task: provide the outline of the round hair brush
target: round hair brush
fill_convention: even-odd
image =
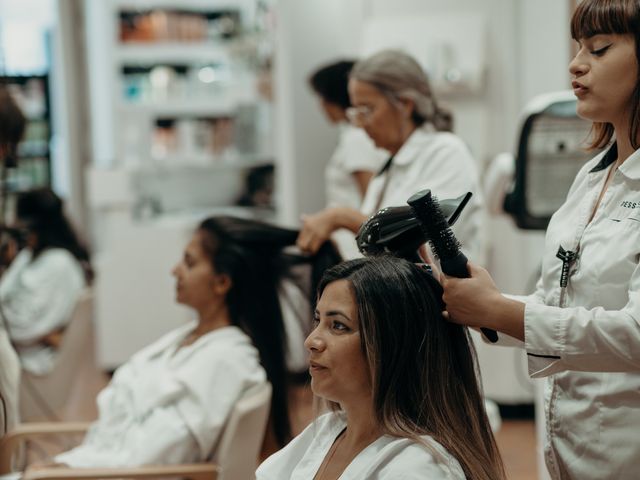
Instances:
[[[441,209],[436,197],[432,195],[430,189],[425,189],[411,196],[407,201],[414,213],[423,231],[424,235],[429,242],[433,252],[440,260],[441,270],[447,275],[459,278],[468,278],[469,274],[467,266],[468,260],[461,250],[459,242],[450,227]],[[488,340],[494,343],[498,340],[496,331],[486,328],[481,328],[482,332]]]

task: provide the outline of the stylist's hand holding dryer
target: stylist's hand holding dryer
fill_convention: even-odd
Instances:
[[[503,341],[507,335],[524,341],[531,377],[547,377],[546,407],[547,433],[545,452],[547,466],[553,479],[597,479],[636,480],[640,474],[640,218],[640,94],[639,68],[640,48],[640,2],[636,0],[582,0],[574,13],[571,25],[572,36],[577,41],[577,53],[570,65],[579,116],[594,122],[590,147],[605,149],[584,166],[578,174],[564,203],[552,218],[547,230],[541,276],[534,294],[519,298],[502,296],[485,270],[470,264],[471,279],[448,278],[443,281],[448,314],[453,322],[496,329]]]

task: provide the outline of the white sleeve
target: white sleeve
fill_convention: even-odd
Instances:
[[[620,310],[608,311],[601,307],[590,309],[579,307],[564,308],[549,306],[535,302],[527,303],[525,307],[525,346],[529,359],[529,372],[532,377],[542,377],[568,370],[598,372],[640,372],[640,266],[636,266],[628,290],[628,303]]]
[[[75,264],[73,259],[69,256],[53,254],[38,263],[35,261],[22,272],[17,286],[2,300],[2,311],[6,319],[12,340],[18,342],[29,342],[36,341],[45,335],[63,326],[68,322],[79,297],[84,287],[84,280],[80,266]],[[49,255],[48,251],[41,255]]]
[[[519,295],[503,294],[504,297],[525,303],[544,304],[543,290],[542,283],[542,278],[539,279],[536,285],[536,289],[534,293],[529,295]],[[501,332],[496,332],[498,337],[497,342],[489,342],[483,334],[482,338],[485,343],[497,346],[514,347],[524,348],[524,342]]]
[[[339,154],[343,157],[342,161],[344,167],[348,172],[353,173],[359,171],[368,171],[377,173],[388,158],[388,153],[375,147],[374,143],[362,129],[353,127],[349,127],[340,137]]]

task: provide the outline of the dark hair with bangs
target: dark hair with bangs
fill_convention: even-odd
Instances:
[[[326,272],[319,284],[318,298],[330,283],[340,280],[348,280],[356,304],[362,351],[371,374],[375,420],[385,434],[413,440],[430,450],[429,445],[419,436],[428,434],[458,460],[467,478],[477,480],[499,480],[505,477],[499,452],[492,433],[481,393],[474,347],[466,327],[446,321],[443,317],[442,288],[429,272],[406,260],[396,257],[383,255],[352,260],[333,267]],[[327,402],[332,409],[339,410],[339,404]]]
[[[628,34],[634,36],[636,49],[636,59],[640,68],[640,0],[583,0],[576,8],[571,21],[571,35],[574,40],[591,37],[600,34]],[[630,100],[631,114],[629,132],[629,137],[632,147],[637,150],[640,146],[640,81],[640,76],[636,82],[636,86]],[[612,139],[614,132],[613,124],[594,121],[592,129],[592,141],[588,148],[597,149],[606,147]]]

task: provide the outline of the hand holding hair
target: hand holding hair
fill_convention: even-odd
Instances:
[[[333,218],[333,213],[332,209],[326,209],[314,214],[302,215],[302,226],[296,244],[301,251],[312,254],[315,254],[324,242],[328,240],[335,229]]]

